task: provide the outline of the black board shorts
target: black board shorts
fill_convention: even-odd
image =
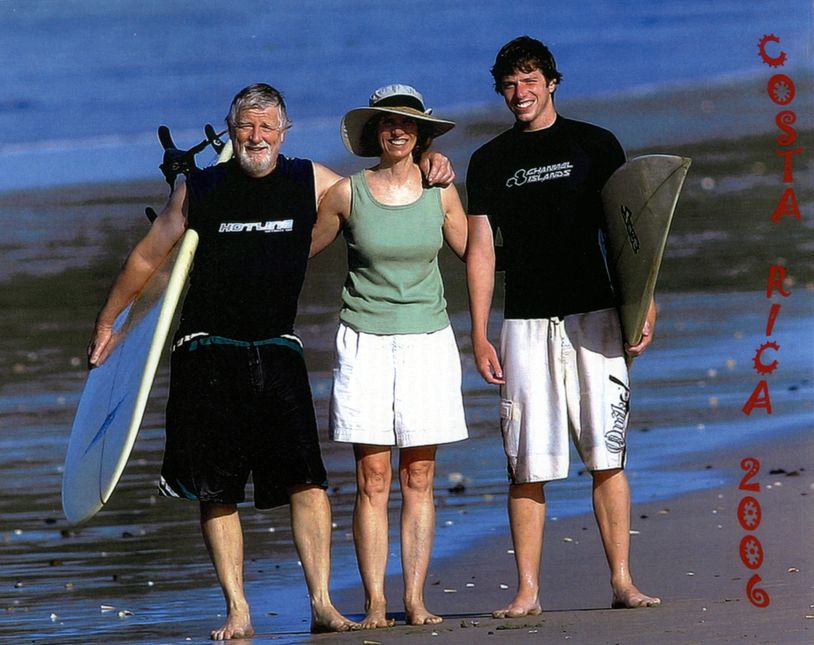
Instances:
[[[327,476],[321,456],[314,407],[301,347],[295,340],[285,337],[249,342],[203,335],[176,348],[172,353],[170,388],[166,419],[166,444],[160,487],[162,495],[227,504],[244,502],[246,483],[251,472],[254,489],[254,504],[259,510],[288,504],[290,488],[302,485],[327,486]]]

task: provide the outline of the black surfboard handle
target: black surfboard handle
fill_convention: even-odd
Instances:
[[[170,193],[174,190],[176,179],[181,174],[187,176],[194,170],[198,169],[195,162],[195,155],[210,145],[219,156],[226,144],[220,137],[225,134],[226,130],[218,133],[211,124],[207,123],[204,127],[205,139],[188,150],[182,150],[177,147],[172,137],[169,127],[163,124],[158,127],[157,132],[158,138],[164,150],[162,161],[159,167],[170,188]],[[152,207],[145,207],[145,214],[150,223],[154,222],[158,215]]]
[[[165,125],[160,125],[158,128],[158,137],[160,142],[162,146],[165,150],[170,149],[178,149],[174,142],[171,135],[169,128]]]

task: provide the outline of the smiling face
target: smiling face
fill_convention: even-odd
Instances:
[[[381,156],[398,160],[411,155],[418,142],[419,130],[416,120],[406,116],[395,114],[385,113],[377,121],[377,139],[381,152]]]
[[[535,69],[529,72],[516,71],[502,77],[500,85],[501,92],[508,108],[514,115],[517,122],[526,130],[536,130],[548,127],[556,120],[556,112],[553,100],[553,93],[556,88],[556,81],[548,81],[539,69]]]
[[[285,137],[285,121],[282,117],[278,106],[271,106],[264,109],[248,108],[240,111],[236,120],[231,134],[234,145],[234,153],[245,173],[252,177],[262,177],[271,173],[275,168],[281,145]]]

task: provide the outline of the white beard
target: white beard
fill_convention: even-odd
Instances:
[[[261,177],[268,173],[274,166],[276,160],[272,155],[270,149],[266,149],[265,154],[261,157],[251,156],[246,150],[245,146],[238,146],[236,152],[236,156],[243,171],[251,177]]]

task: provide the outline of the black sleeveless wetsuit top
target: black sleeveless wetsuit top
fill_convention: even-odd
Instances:
[[[191,173],[187,181],[188,201],[188,226],[198,232],[200,238],[190,278],[190,288],[183,306],[177,339],[196,332],[246,341],[262,340],[293,332],[298,300],[305,274],[313,226],[316,218],[316,202],[313,166],[311,161],[280,156],[274,171],[266,177],[252,178],[246,175],[235,160]]]

